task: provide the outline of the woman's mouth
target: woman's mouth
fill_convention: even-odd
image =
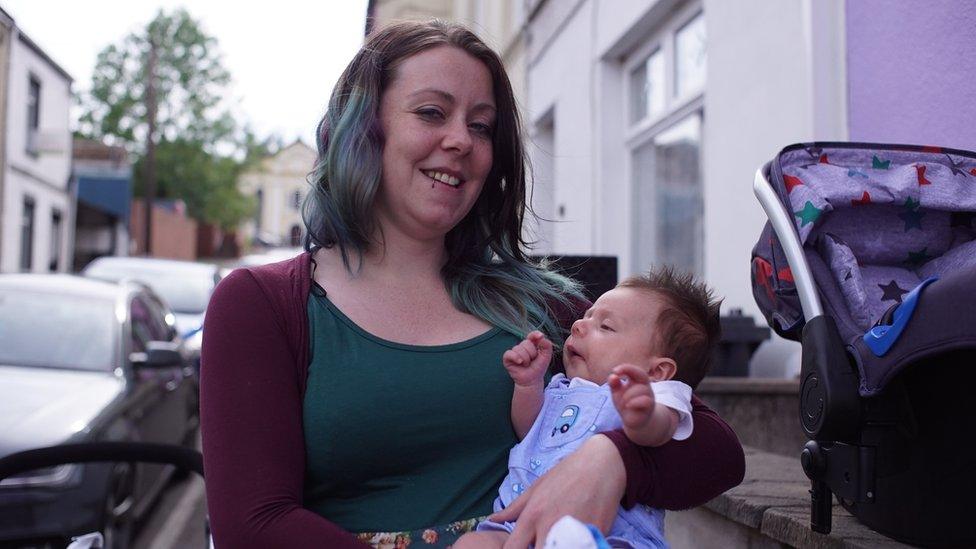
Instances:
[[[439,182],[454,188],[458,188],[463,182],[461,179],[453,175],[447,173],[434,170],[421,170],[423,174],[435,182]]]

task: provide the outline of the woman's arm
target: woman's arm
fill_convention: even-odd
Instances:
[[[604,433],[615,445],[623,461],[626,472],[626,489],[622,503],[627,509],[638,503],[673,510],[681,510],[701,505],[740,483],[745,473],[744,452],[733,430],[720,417],[694,395],[692,399],[693,434],[683,441],[672,441],[657,448],[641,447],[629,440],[622,430]]]
[[[570,515],[584,522],[596,525],[605,533],[610,529],[620,503],[629,509],[637,502],[669,509],[682,509],[700,505],[741,482],[744,474],[744,453],[732,429],[694,396],[692,401],[695,430],[685,441],[673,441],[656,448],[641,447],[631,442],[621,430],[604,433],[591,438],[542,477],[508,507],[490,517],[494,522],[518,521],[509,541],[513,547],[524,547],[533,542],[541,543],[554,523],[564,515]]]
[[[320,516],[302,508],[305,453],[302,425],[302,400],[295,356],[282,329],[282,321],[251,272],[238,269],[221,282],[213,295],[205,319],[201,374],[201,424],[208,507],[215,545],[224,548],[247,547],[364,547],[353,536]]]

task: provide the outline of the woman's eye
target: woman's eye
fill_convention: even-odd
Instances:
[[[487,124],[479,123],[472,123],[470,126],[474,131],[485,136],[491,136],[493,132],[493,128]]]
[[[417,114],[422,117],[428,119],[440,119],[444,117],[440,110],[433,108],[424,108],[417,111]]]
[[[615,330],[609,326],[605,324],[602,324],[600,327],[601,329],[613,332]]]

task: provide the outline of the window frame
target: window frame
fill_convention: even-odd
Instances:
[[[39,150],[38,143],[40,128],[41,105],[42,95],[42,81],[35,75],[29,72],[28,77],[26,134],[25,149],[28,154],[34,157],[39,156]],[[36,89],[36,97],[34,94]]]
[[[51,224],[50,247],[49,271],[54,272],[58,272],[61,266],[62,256],[62,249],[64,238],[64,217],[61,210],[55,208],[51,210]]]
[[[624,83],[621,87],[622,104],[626,106],[624,133],[626,172],[630,186],[630,241],[631,271],[640,271],[646,267],[637,263],[643,254],[639,248],[638,232],[641,206],[638,200],[639,187],[635,171],[634,155],[638,149],[652,143],[658,136],[695,115],[700,117],[701,124],[699,147],[699,187],[702,203],[702,217],[700,221],[704,226],[704,157],[706,149],[704,98],[708,83],[707,78],[701,87],[680,96],[676,95],[677,76],[676,69],[676,35],[697,17],[704,17],[704,9],[701,1],[693,1],[676,10],[673,15],[642,43],[625,56],[622,63]],[[664,106],[658,113],[649,113],[637,122],[631,122],[630,107],[633,101],[632,92],[634,85],[631,79],[636,68],[647,61],[657,51],[663,52],[665,81]],[[697,261],[698,275],[702,274],[705,262],[705,241],[703,232],[700,240]],[[658,226],[656,221],[651,241],[656,243],[652,254],[656,262],[660,255],[656,246]],[[656,210],[656,192],[652,207]],[[706,45],[706,68],[708,50]]]
[[[20,269],[24,272],[31,272],[33,268],[33,256],[34,240],[36,225],[37,202],[32,195],[24,194],[22,202],[21,219],[20,228],[21,232],[20,239],[21,252],[20,263]]]
[[[622,88],[622,103],[628,109],[625,113],[626,127],[625,141],[630,142],[649,131],[656,133],[662,131],[662,124],[666,126],[671,125],[666,122],[675,112],[695,108],[689,106],[702,102],[707,84],[698,89],[680,96],[676,96],[676,34],[698,16],[704,16],[703,6],[698,2],[691,2],[683,9],[678,11],[675,17],[663,26],[647,40],[625,57],[623,64],[625,84]],[[632,73],[658,51],[662,52],[664,61],[665,86],[664,105],[660,112],[646,115],[637,122],[631,122],[629,110],[633,100],[630,92],[633,88]]]

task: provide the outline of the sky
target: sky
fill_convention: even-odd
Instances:
[[[367,0],[276,0],[272,2],[257,2],[218,0],[197,0],[193,2],[169,0],[0,0],[0,6],[13,17],[18,27],[74,78],[73,90],[77,92],[89,89],[97,54],[105,47],[144,27],[161,8],[167,12],[182,6],[201,24],[205,32],[217,39],[224,65],[232,75],[231,99],[242,119],[240,123],[249,122],[260,137],[278,133],[287,143],[298,138],[313,146],[315,128],[324,111],[333,86],[341,72],[362,44]],[[77,108],[72,110],[72,117],[78,116]]]

